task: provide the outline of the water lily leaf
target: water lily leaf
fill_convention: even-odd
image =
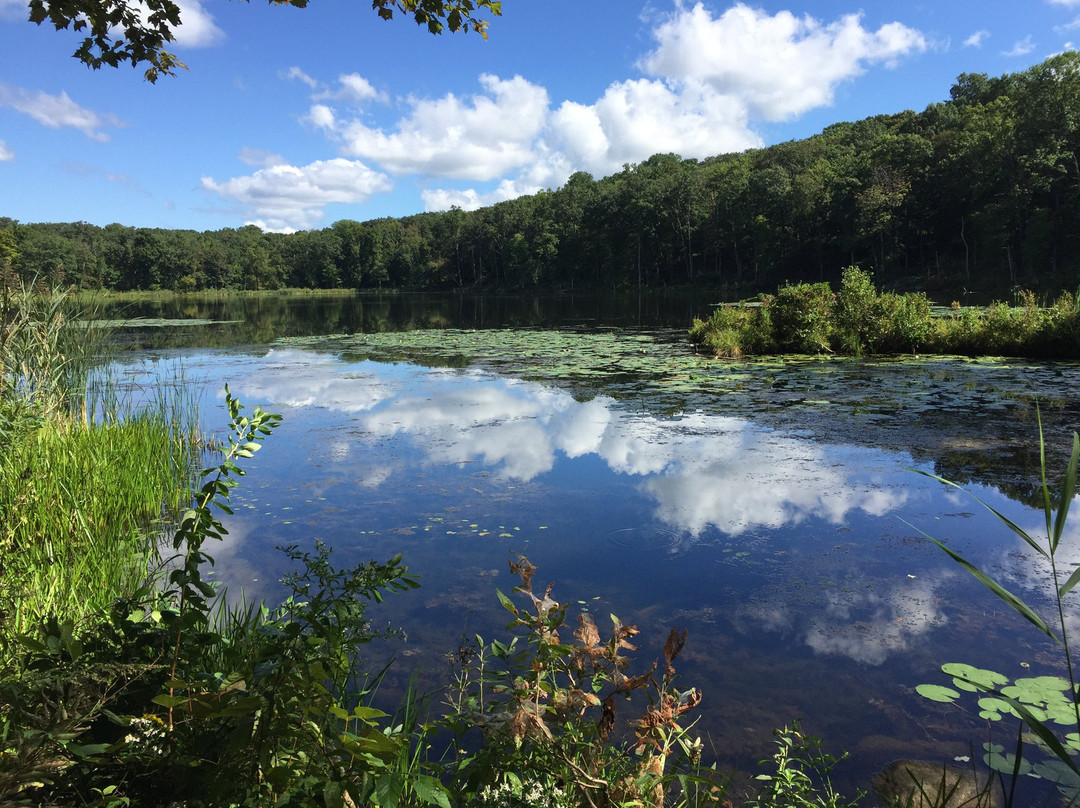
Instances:
[[[985,697],[978,700],[978,705],[980,708],[979,716],[987,720],[998,721],[1002,719],[1002,713],[1016,715],[1007,701],[993,697]]]
[[[958,687],[969,692],[986,691],[992,691],[997,685],[1006,684],[1010,681],[1006,676],[994,671],[979,668],[963,663],[945,663],[941,669],[945,674],[954,677],[954,684]]]
[[[933,701],[944,703],[951,703],[960,697],[960,693],[953,689],[945,686],[933,684],[921,684],[916,687],[916,691],[923,697]]]
[[[1015,773],[1022,776],[1031,772],[1033,765],[1024,759],[1018,759],[1015,754],[1001,752],[1002,747],[994,744],[987,752],[983,759],[987,766],[995,771],[1011,775]],[[991,745],[984,744],[984,748]]]

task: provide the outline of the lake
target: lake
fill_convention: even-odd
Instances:
[[[914,691],[922,683],[945,683],[940,664],[964,661],[1015,677],[1062,671],[1058,651],[919,533],[937,537],[1041,608],[1046,574],[1023,543],[972,498],[915,472],[915,468],[949,477],[1036,535],[1040,525],[1036,404],[1041,411],[1054,476],[1062,470],[1080,414],[1080,368],[1076,364],[951,358],[708,360],[694,355],[685,337],[691,317],[707,315],[709,301],[678,298],[475,299],[458,296],[311,296],[148,304],[125,308],[125,316],[155,318],[122,331],[128,346],[117,371],[135,390],[181,364],[185,380],[202,390],[204,426],[222,431],[224,384],[245,404],[282,413],[284,422],[254,459],[234,498],[227,542],[211,548],[218,580],[250,596],[274,599],[288,560],[274,546],[326,540],[341,566],[401,553],[423,585],[370,610],[373,620],[403,627],[389,693],[417,670],[426,688],[448,684],[448,659],[463,637],[505,638],[506,615],[495,596],[515,586],[506,561],[520,551],[538,566],[538,580],[555,582],[553,598],[596,615],[603,631],[610,613],[640,628],[642,668],[660,654],[671,626],[688,629],[689,641],[678,666],[683,685],[704,690],[697,729],[722,767],[749,770],[770,752],[773,729],[797,719],[831,751],[850,750],[835,779],[849,789],[868,786],[869,774],[899,756],[949,761],[987,740],[987,725],[975,712],[929,702]],[[1080,562],[1075,527],[1064,540],[1066,562]],[[996,731],[995,742],[1015,743],[1013,727]]]

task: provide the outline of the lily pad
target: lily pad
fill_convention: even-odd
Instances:
[[[944,703],[953,703],[961,694],[957,691],[945,686],[933,684],[921,684],[916,687],[916,691],[923,697],[933,701]]]

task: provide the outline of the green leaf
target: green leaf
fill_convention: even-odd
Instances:
[[[323,788],[323,800],[327,808],[342,808],[344,805],[344,798],[342,785],[334,781],[328,781]]]
[[[500,602],[504,608],[515,616],[518,616],[519,613],[516,607],[510,599],[498,589],[496,589],[496,594]]]
[[[1073,436],[1073,445],[1070,459],[1059,497],[1058,508],[1053,528],[1051,540],[1051,550],[1055,552],[1063,534],[1070,505],[1076,493],[1076,484],[1078,461],[1080,461],[1080,436],[1074,431]]]
[[[953,703],[961,694],[951,688],[942,685],[930,684],[921,684],[916,687],[916,692],[925,698],[936,702],[947,703]]]
[[[436,778],[426,775],[420,775],[413,782],[413,789],[420,800],[429,805],[436,805],[442,808],[451,808],[447,791]]]
[[[379,777],[376,782],[375,791],[378,805],[382,808],[396,808],[404,791],[405,781],[403,775],[395,772]]]
[[[945,663],[941,668],[944,673],[954,678],[954,684],[961,689],[971,692],[983,691],[985,692],[992,691],[997,685],[1009,683],[1009,678],[1002,674],[991,670],[978,668],[965,663]]]
[[[167,708],[174,708],[182,705],[187,702],[187,698],[182,696],[170,696],[166,694],[160,694],[151,699],[151,702]]]

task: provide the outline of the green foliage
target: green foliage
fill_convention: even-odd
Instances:
[[[858,793],[854,799],[845,798],[833,788],[830,778],[831,771],[839,761],[847,757],[846,753],[839,759],[823,751],[820,740],[802,733],[797,722],[776,731],[776,751],[770,760],[762,760],[760,765],[769,767],[773,773],[758,775],[756,779],[763,785],[745,804],[747,808],[855,808],[863,795]]]
[[[612,615],[610,637],[602,638],[590,612],[579,613],[572,643],[565,640],[567,605],[553,600],[551,584],[539,595],[531,587],[536,568],[522,557],[510,565],[522,583],[513,590],[525,600],[524,608],[499,591],[499,601],[513,618],[509,628],[523,630],[508,642],[476,640],[462,648],[457,685],[451,690],[450,711],[445,724],[461,737],[480,729],[479,749],[462,753],[459,742],[446,770],[457,800],[469,805],[476,796],[484,804],[582,806],[644,805],[661,807],[673,791],[676,805],[718,804],[725,784],[700,766],[701,739],[693,738],[684,717],[702,698],[700,690],[676,688],[674,663],[686,641],[686,631],[672,630],[664,647],[663,668],[658,672],[659,661],[634,676],[625,672],[633,662],[625,652],[638,650],[631,640],[639,632]],[[633,722],[633,738],[624,738],[617,725],[617,707],[635,697],[644,699],[641,716]]]
[[[768,316],[765,310],[759,306],[752,307],[741,305],[724,305],[716,308],[707,320],[695,319],[690,330],[690,340],[710,354],[719,358],[738,358],[745,354],[761,353],[768,349],[765,341],[768,329],[762,326],[762,320]]]
[[[785,286],[774,296],[766,296],[763,307],[719,306],[707,320],[695,320],[689,334],[692,342],[712,355],[727,358],[772,352],[811,353],[830,351],[851,355],[910,353],[1071,357],[1080,355],[1080,312],[1072,294],[1063,293],[1049,309],[1037,305],[1033,292],[1019,291],[1020,306],[996,303],[985,309],[963,308],[956,302],[947,314],[935,317],[930,301],[924,293],[878,292],[868,273],[856,267],[846,268],[839,291],[833,296],[825,284]]]
[[[91,368],[100,361],[104,335],[100,329],[86,328],[79,321],[89,312],[75,305],[69,289],[44,287],[32,281],[20,281],[12,285],[0,285],[0,402],[0,437],[14,427],[14,413],[30,414],[43,418],[65,415],[84,415],[88,378]]]
[[[836,316],[835,339],[844,353],[860,356],[865,352],[873,353],[881,338],[883,329],[877,291],[870,273],[855,266],[850,266],[843,270],[841,285],[836,298]]]
[[[766,296],[763,306],[768,310],[773,332],[773,341],[778,351],[790,353],[818,353],[829,352],[834,323],[835,296],[827,283],[803,284],[781,286],[775,296]]]
[[[1076,765],[1080,749],[1080,692],[1074,668],[1066,612],[1066,600],[1080,581],[1080,569],[1068,573],[1059,557],[1069,510],[1077,491],[1077,475],[1080,462],[1080,435],[1074,432],[1071,456],[1054,503],[1047,479],[1045,448],[1040,419],[1039,439],[1045,536],[1041,541],[973,495],[1049,567],[1050,602],[1054,605],[1053,614],[1047,618],[992,577],[936,539],[926,536],[981,582],[1004,603],[1061,646],[1066,677],[1049,676],[1010,678],[1000,673],[955,662],[941,666],[956,689],[935,685],[919,685],[918,692],[930,700],[949,703],[962,697],[961,691],[978,694],[979,716],[989,722],[1000,721],[1004,715],[1015,716],[1030,730],[1030,737],[1018,732],[1014,753],[1005,754],[1002,746],[986,743],[984,761],[993,771],[1014,777],[1013,786],[1008,793],[1009,803],[1013,804],[1017,777],[1030,772],[1053,780],[1070,800],[1080,799],[1080,766]],[[1025,736],[1041,751],[1041,757],[1034,764],[1025,757]],[[960,486],[931,474],[920,472],[955,488]]]

